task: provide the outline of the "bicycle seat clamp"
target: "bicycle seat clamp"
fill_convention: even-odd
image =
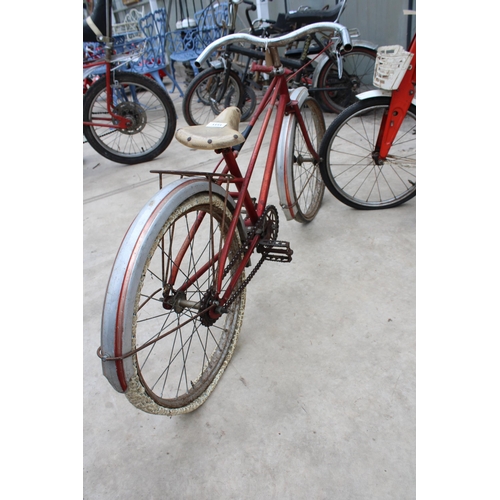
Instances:
[[[225,109],[211,122],[205,125],[190,126],[178,129],[175,135],[176,139],[182,144],[190,148],[206,150],[216,150],[231,147],[242,143],[246,140],[239,131],[239,127],[241,112],[239,108],[233,106]]]

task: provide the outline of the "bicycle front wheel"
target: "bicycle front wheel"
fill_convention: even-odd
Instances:
[[[216,320],[208,313],[216,302],[215,282],[219,271],[218,254],[225,241],[232,218],[232,212],[220,196],[203,191],[187,198],[174,209],[165,211],[159,204],[145,220],[136,240],[125,244],[125,248],[120,250],[110,281],[103,315],[102,346],[111,345],[115,352],[125,349],[137,350],[127,368],[120,366],[120,362],[104,361],[104,365],[115,362],[119,378],[121,372],[129,370],[121,384],[129,401],[139,409],[152,414],[174,415],[193,411],[203,403],[214,389],[232,356],[242,323],[245,300],[244,288]],[[225,273],[222,294],[235,273],[241,260],[241,236],[237,231],[230,245],[229,261],[233,264]],[[236,288],[242,284],[244,277],[243,272],[236,283]],[[127,341],[127,324],[131,329],[131,338]],[[127,262],[125,270],[119,269],[121,261]]]
[[[112,77],[112,110],[116,115],[126,117],[131,120],[131,125],[125,129],[119,129],[106,126],[106,122],[113,126],[117,123],[108,112],[106,90],[106,79],[102,78],[93,83],[84,95],[83,110],[83,121],[98,123],[102,125],[83,126],[83,132],[90,145],[101,155],[115,162],[125,164],[133,164],[150,161],[162,153],[169,145],[173,137],[176,126],[176,115],[174,106],[168,94],[153,79],[137,74],[116,72]]]
[[[236,106],[241,110],[243,109],[245,94],[244,89],[238,74],[231,70],[227,71],[223,68],[216,69],[210,68],[199,73],[191,82],[187,89],[183,100],[182,107],[183,115],[187,123],[192,126],[206,124],[213,120],[225,107]]]
[[[245,85],[244,90],[244,95],[243,104],[241,110],[242,114],[241,115],[240,121],[243,122],[247,121],[253,114],[255,110],[257,103],[257,98],[255,93],[251,87]],[[225,107],[229,107],[234,100],[233,96],[234,90],[232,90],[226,95],[225,102]]]
[[[373,77],[377,51],[368,48],[355,46],[351,51],[341,55],[343,66],[342,76],[339,80],[338,71],[338,66],[335,58],[330,59],[322,68],[318,78],[318,87],[325,90],[318,91],[316,97],[324,110],[328,112],[340,113],[350,105],[356,102],[356,96],[360,93],[374,89],[373,82]]]
[[[328,128],[320,147],[321,165],[321,174],[328,189],[335,197],[350,207],[367,210],[372,209],[392,208],[406,202],[416,195],[416,105],[411,105],[385,161],[381,164],[375,161],[375,147],[383,116],[389,109],[390,97],[377,97],[359,101],[347,109],[337,117]]]
[[[311,222],[319,211],[324,194],[325,186],[320,173],[319,165],[314,159],[308,148],[299,122],[296,116],[291,114],[285,119],[278,148],[277,163],[277,179],[281,205],[287,218],[303,223]],[[306,88],[297,89],[290,97],[300,99],[300,111],[309,138],[314,148],[318,151],[321,140],[325,133],[325,124],[322,111],[315,99],[308,97],[301,99],[301,93],[307,94]]]

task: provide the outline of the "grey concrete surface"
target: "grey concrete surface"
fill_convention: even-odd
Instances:
[[[290,264],[266,262],[249,286],[243,327],[235,353],[217,388],[204,405],[191,414],[172,418],[149,415],[134,408],[123,395],[114,391],[102,374],[96,351],[100,342],[100,320],[105,289],[115,254],[132,219],[157,189],[157,178],[148,172],[154,168],[208,169],[217,161],[214,153],[189,150],[175,141],[153,162],[132,166],[115,165],[94,152],[87,143],[83,146],[84,315],[83,364],[84,368],[83,495],[85,499],[367,499],[411,499],[416,497],[415,332],[415,200],[393,210],[365,212],[351,209],[326,192],[320,213],[309,226],[286,220],[280,211],[280,239],[290,241],[295,254]],[[178,126],[184,124],[178,92],[171,95],[178,110]],[[278,206],[277,193],[273,183],[269,202]],[[252,148],[248,143],[241,157],[243,162]]]

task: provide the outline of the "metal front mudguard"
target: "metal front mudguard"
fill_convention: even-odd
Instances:
[[[382,89],[375,89],[373,90],[367,91],[359,94],[355,97],[359,100],[363,100],[371,98],[382,97],[391,97],[392,93],[392,91],[390,91]],[[416,97],[414,97],[412,101],[412,104],[416,106]]]
[[[296,118],[294,114],[290,113],[284,117],[282,125],[278,144],[276,160],[276,181],[279,198],[279,202],[287,220],[293,220],[295,216],[294,208],[297,204],[293,184],[292,169],[287,166],[288,161],[293,155],[293,138],[296,122]],[[297,100],[299,109],[309,94],[307,87],[300,87],[290,92],[290,100]]]

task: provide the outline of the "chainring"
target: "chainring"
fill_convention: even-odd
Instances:
[[[266,208],[264,213],[259,222],[262,239],[269,241],[277,240],[278,236],[279,228],[279,217],[278,212],[276,207],[272,205],[266,206]]]

